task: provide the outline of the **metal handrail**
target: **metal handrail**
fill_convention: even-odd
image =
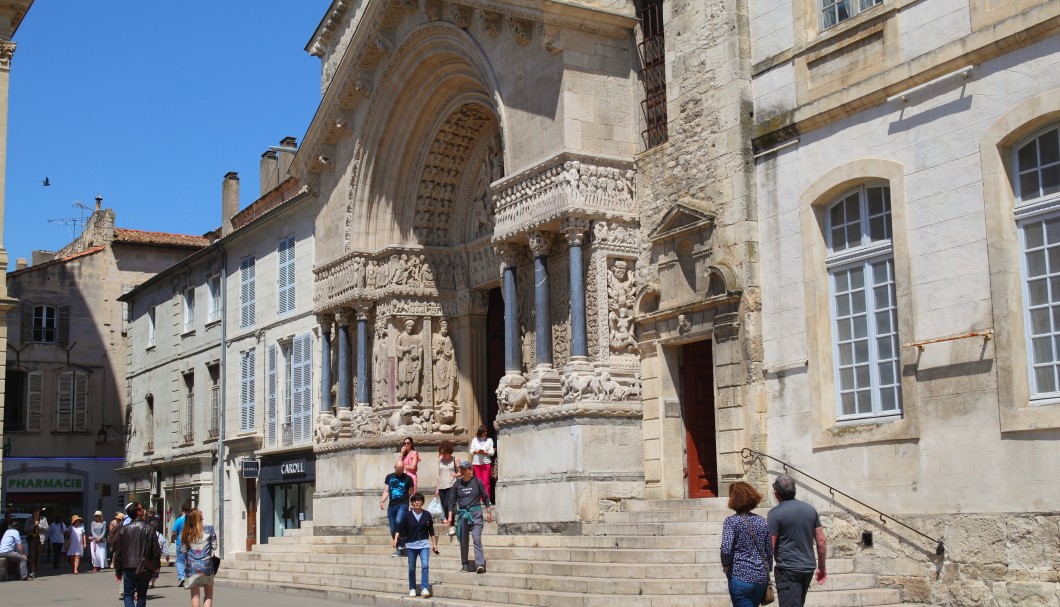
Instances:
[[[829,493],[834,498],[837,493],[858,504],[877,513],[885,526],[888,519],[923,537],[936,543],[936,555],[943,556],[945,551],[944,538],[934,538],[887,514],[865,503],[821,480],[810,475],[790,464],[773,456],[748,448],[743,448],[740,456],[748,460],[752,454],[772,460],[782,465],[785,471],[794,470],[802,476],[810,479],[828,488]]]

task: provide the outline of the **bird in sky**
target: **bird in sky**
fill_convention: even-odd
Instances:
[[[50,182],[48,177],[45,177],[43,181],[43,186],[46,187],[50,186]]]

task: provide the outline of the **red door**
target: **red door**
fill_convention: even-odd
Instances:
[[[246,480],[247,510],[247,522],[246,551],[250,552],[256,543],[257,535],[257,510],[258,500],[256,479],[250,478]]]
[[[684,392],[683,411],[686,435],[688,498],[714,497],[718,495],[717,453],[714,396],[713,365],[711,340],[706,340],[684,345],[682,352],[682,372]]]

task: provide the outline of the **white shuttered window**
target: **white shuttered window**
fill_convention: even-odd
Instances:
[[[278,308],[277,313],[281,315],[295,310],[295,238],[291,236],[280,240],[278,247],[278,275],[277,279],[278,291]]]
[[[83,431],[87,430],[88,386],[88,375],[82,372],[68,371],[59,374],[58,379],[56,414],[56,430],[60,432]]]
[[[242,260],[240,266],[241,303],[240,328],[252,327],[255,323],[255,300],[256,296],[255,289],[255,256],[248,256]]]
[[[240,431],[249,431],[254,429],[255,423],[255,350],[241,351],[241,379],[240,402]]]
[[[270,447],[275,447],[277,439],[277,407],[278,389],[277,372],[278,346],[274,344],[269,347],[267,358],[267,370],[266,401],[267,411],[266,444]]]
[[[35,371],[27,374],[27,381],[28,385],[27,394],[27,407],[26,430],[29,432],[40,432],[40,428],[43,390],[43,374],[39,371]]]
[[[291,385],[292,389],[291,410],[292,437],[294,444],[304,444],[310,442],[312,429],[312,354],[313,342],[311,332],[295,338],[292,343]]]

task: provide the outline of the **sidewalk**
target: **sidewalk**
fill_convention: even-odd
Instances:
[[[86,567],[83,559],[80,574],[74,576],[68,563],[58,570],[53,569],[50,563],[41,565],[40,577],[29,582],[13,581],[0,584],[0,596],[4,605],[23,605],[27,606],[64,605],[121,606],[118,600],[119,585],[115,580],[112,570],[92,573],[90,565]],[[226,587],[224,581],[219,581],[215,588],[214,605],[221,607],[251,606],[256,607],[290,607],[295,600],[299,607],[335,607],[339,605],[350,607],[367,607],[363,605],[300,597],[296,599],[281,593],[269,593]],[[147,604],[152,607],[185,607],[190,605],[190,592],[176,586],[175,567],[164,567],[154,589],[149,590]]]

